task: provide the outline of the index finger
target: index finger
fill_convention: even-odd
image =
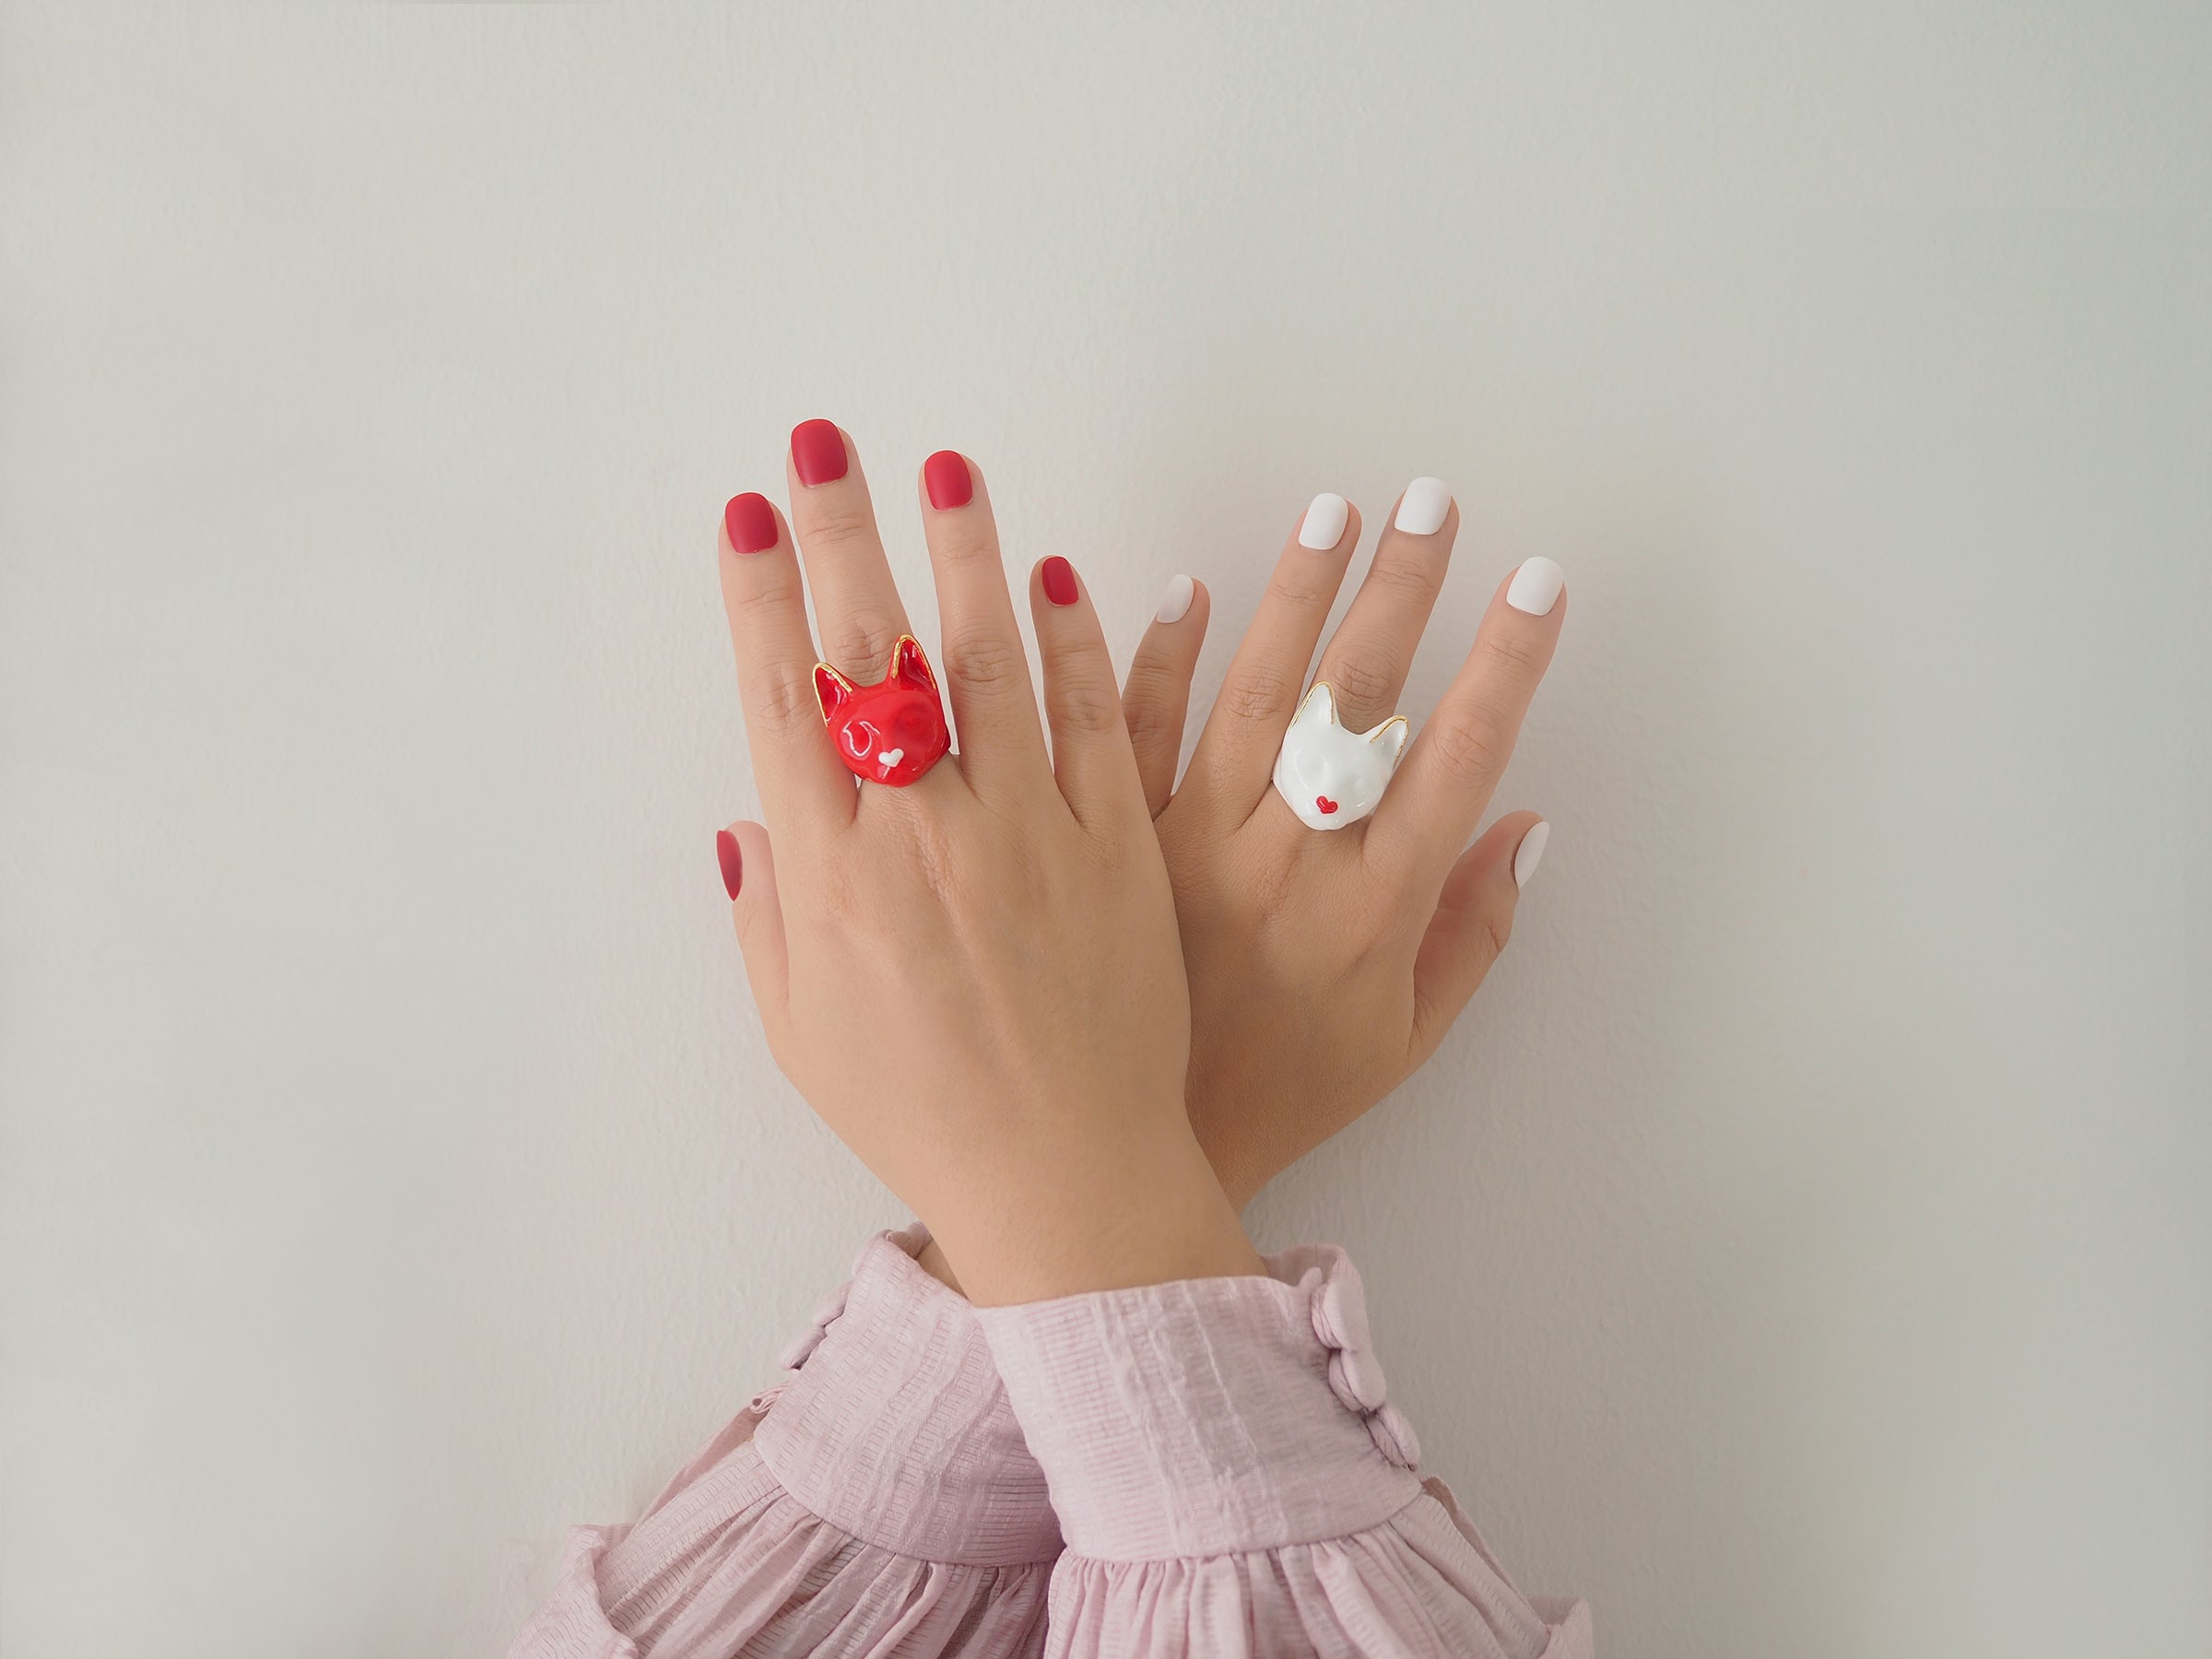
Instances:
[[[793,542],[782,516],[765,497],[750,492],[732,499],[725,510],[718,565],[756,776],[771,827],[806,821],[851,822],[854,811],[856,786],[825,736],[822,711],[814,685],[815,650],[805,609],[804,587]]]

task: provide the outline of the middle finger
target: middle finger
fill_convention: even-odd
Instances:
[[[872,686],[886,677],[898,638],[912,631],[882,546],[866,484],[849,437],[829,420],[804,421],[792,431],[787,458],[792,530],[804,559],[824,660],[860,686]]]
[[[1348,732],[1366,732],[1393,714],[1446,573],[1458,521],[1455,504],[1442,481],[1423,477],[1410,483],[1402,495],[1347,615],[1324,650],[1315,677],[1333,687],[1338,721]]]

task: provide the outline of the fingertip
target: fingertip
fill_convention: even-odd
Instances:
[[[730,917],[747,976],[773,1053],[779,1052],[788,1016],[788,956],[771,841],[765,825],[750,820],[737,820],[716,833],[717,863],[731,903]]]
[[[1194,652],[1203,641],[1210,624],[1210,593],[1203,582],[1194,579],[1194,591],[1191,605],[1183,619],[1184,629],[1190,636],[1190,648]]]
[[[787,448],[790,468],[801,486],[811,488],[843,479],[851,469],[853,449],[844,429],[827,418],[817,418],[802,421],[791,430]]]
[[[1163,626],[1172,626],[1181,622],[1189,615],[1196,599],[1198,588],[1194,579],[1185,574],[1177,574],[1171,579],[1155,613],[1154,622]]]
[[[759,493],[747,491],[731,498],[725,504],[723,526],[725,546],[735,554],[751,555],[774,549],[782,540],[781,517],[772,502]]]
[[[971,463],[958,451],[943,450],[929,455],[923,467],[923,484],[928,505],[936,512],[949,512],[967,506],[972,501],[974,494],[974,470]]]
[[[1512,859],[1511,867],[1516,892],[1525,888],[1536,870],[1546,852],[1551,830],[1548,821],[1539,818],[1521,836]]]
[[[1433,535],[1446,530],[1456,519],[1456,501],[1449,485],[1438,477],[1424,476],[1413,479],[1401,493],[1393,513],[1392,527],[1401,533],[1420,536]]]
[[[1542,618],[1549,615],[1564,594],[1566,580],[1562,566],[1547,557],[1539,555],[1525,559],[1512,573],[1506,587],[1505,601],[1508,606],[1528,616]]]
[[[1322,492],[1312,499],[1302,516],[1297,535],[1298,545],[1312,551],[1331,551],[1342,543],[1353,515],[1353,509],[1346,498],[1333,492]]]
[[[742,850],[733,827],[717,830],[716,846],[718,865],[728,899],[734,902],[739,898],[743,885],[744,863]]]
[[[1455,905],[1500,902],[1511,907],[1525,877],[1516,875],[1515,861],[1536,830],[1548,830],[1544,819],[1535,812],[1524,810],[1502,815],[1459,852],[1446,874],[1440,902]],[[1544,838],[1539,835],[1526,871],[1530,875],[1542,853]]]

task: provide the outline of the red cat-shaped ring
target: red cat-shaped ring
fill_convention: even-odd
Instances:
[[[858,687],[829,664],[817,664],[813,678],[825,722],[841,759],[849,770],[865,781],[899,787],[912,784],[949,751],[949,734],[939,690],[920,643],[912,635],[902,635],[896,644],[887,677],[876,686]]]

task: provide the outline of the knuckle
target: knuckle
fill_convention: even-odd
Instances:
[[[785,571],[773,578],[740,584],[731,595],[731,608],[748,631],[783,624],[802,605],[800,585],[794,570],[785,561]]]
[[[1539,659],[1539,647],[1537,641],[1523,633],[1520,629],[1509,628],[1490,630],[1478,638],[1477,648],[1484,660],[1519,677],[1534,675]]]
[[[1054,724],[1069,731],[1089,735],[1110,732],[1120,716],[1120,700],[1110,682],[1088,670],[1056,679],[1053,697]]]
[[[1171,711],[1164,701],[1147,695],[1124,697],[1124,716],[1133,747],[1146,753],[1165,747],[1179,724],[1171,717]]]
[[[1139,733],[1156,734],[1174,721],[1179,722],[1180,706],[1185,700],[1180,678],[1169,663],[1138,659],[1129,670],[1123,696],[1124,716],[1133,736]]]
[[[1335,584],[1324,582],[1317,573],[1301,569],[1278,566],[1269,581],[1268,594],[1271,599],[1296,610],[1325,609],[1335,601]]]
[[[861,610],[840,618],[826,630],[824,643],[830,661],[848,672],[873,678],[888,665],[893,648],[906,629],[899,620],[881,611]]]
[[[959,634],[947,639],[943,644],[947,677],[971,690],[986,691],[1006,688],[1017,683],[1026,668],[1026,657],[1018,641],[994,634]]]
[[[1433,752],[1441,771],[1456,783],[1474,783],[1494,777],[1505,761],[1507,747],[1501,726],[1485,712],[1471,712],[1438,722],[1432,731]]]
[[[940,565],[961,569],[982,566],[999,569],[1003,563],[995,540],[989,535],[971,533],[964,535],[943,532],[933,545],[934,557]]]
[[[806,517],[806,540],[824,547],[838,547],[874,538],[873,514],[865,498],[841,500],[834,498],[810,503]]]
[[[1257,665],[1240,674],[1224,687],[1218,702],[1235,720],[1267,723],[1288,715],[1302,688],[1300,683],[1278,667]]]
[[[821,719],[820,705],[815,691],[811,669],[781,664],[754,670],[747,676],[743,688],[744,702],[769,729],[782,731],[806,724],[818,724]]]
[[[1441,560],[1402,554],[1395,557],[1379,557],[1371,567],[1366,581],[1382,591],[1407,595],[1422,603],[1432,602],[1441,587],[1442,573]]]
[[[1402,670],[1395,662],[1355,659],[1335,666],[1332,673],[1322,676],[1330,681],[1342,701],[1361,708],[1386,709],[1402,677]]]
[[[1125,692],[1130,699],[1143,699],[1157,701],[1171,698],[1181,677],[1173,663],[1162,654],[1141,652],[1131,664],[1126,677]]]

